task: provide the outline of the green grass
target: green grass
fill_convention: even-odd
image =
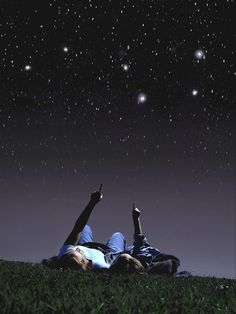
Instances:
[[[211,278],[212,277],[173,278],[165,276],[155,275],[121,274],[119,275],[106,272],[93,272],[50,270],[39,264],[0,261],[0,313],[108,313],[194,313],[198,314],[203,313],[236,313],[236,280]]]

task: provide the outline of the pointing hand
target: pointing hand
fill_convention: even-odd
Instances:
[[[135,203],[133,203],[133,207],[132,214],[133,218],[139,218],[140,214],[141,214],[140,210],[136,207],[135,208]]]
[[[96,202],[94,203],[98,203],[103,197],[102,190],[102,184],[101,184],[98,191],[93,192],[91,195],[91,201]]]

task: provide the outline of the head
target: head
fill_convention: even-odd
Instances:
[[[112,272],[123,273],[143,273],[145,270],[140,261],[128,254],[121,254],[111,266],[110,269]]]
[[[65,254],[57,256],[54,256],[48,259],[43,259],[41,263],[49,268],[56,269],[70,269],[77,270],[81,269],[83,270],[87,270],[92,268],[92,261],[87,259],[84,253],[81,249],[77,247],[76,249],[71,249],[67,250]]]
[[[70,252],[64,255],[59,258],[59,263],[61,268],[66,269],[78,270],[82,269],[83,270],[87,270],[92,268],[92,262],[85,257],[84,255],[79,252],[73,251]]]

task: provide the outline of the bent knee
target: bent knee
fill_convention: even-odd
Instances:
[[[115,232],[113,235],[113,236],[118,237],[120,237],[124,239],[125,238],[123,234],[124,233],[122,233],[118,231],[119,232]]]
[[[83,229],[83,231],[87,231],[92,232],[92,230],[90,226],[86,224]]]

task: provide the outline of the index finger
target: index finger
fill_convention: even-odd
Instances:
[[[103,185],[101,184],[99,188],[99,192],[103,191],[102,190]]]

